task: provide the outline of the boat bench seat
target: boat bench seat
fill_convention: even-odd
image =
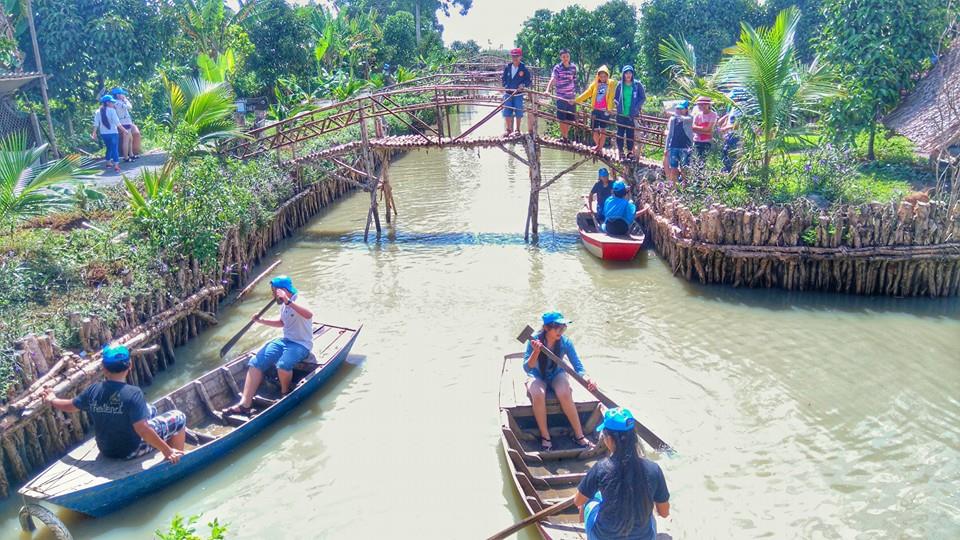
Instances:
[[[319,363],[315,355],[311,352],[309,356],[303,360],[299,362],[294,365],[294,370],[303,371],[310,371],[315,370]]]

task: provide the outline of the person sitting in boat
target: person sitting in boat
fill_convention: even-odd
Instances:
[[[588,208],[595,208],[595,214],[597,223],[604,223],[604,214],[603,212],[605,200],[612,194],[612,186],[607,168],[600,168],[598,172],[598,179],[592,188],[588,198]],[[594,207],[594,196],[597,198]]]
[[[46,388],[44,400],[58,410],[71,413],[86,411],[93,423],[97,447],[102,455],[116,459],[131,459],[142,456],[156,448],[172,464],[178,463],[183,453],[185,441],[186,416],[183,412],[174,409],[158,415],[155,407],[147,403],[142,389],[125,383],[131,364],[129,350],[123,345],[107,345],[102,352],[102,364],[104,380],[90,385],[72,400],[57,398],[52,388]]]
[[[589,539],[610,539],[655,540],[657,532],[653,509],[664,519],[669,515],[669,493],[662,470],[659,465],[641,456],[638,447],[638,436],[635,428],[636,422],[631,412],[623,408],[615,408],[605,411],[603,422],[598,427],[603,442],[610,452],[610,456],[599,460],[582,479],[574,496],[574,502],[578,507]]]
[[[225,410],[224,413],[246,416],[250,416],[253,399],[266,371],[272,366],[276,366],[282,396],[290,392],[294,365],[310,356],[313,343],[312,320],[313,314],[299,299],[298,292],[289,276],[277,276],[270,281],[272,292],[278,303],[282,304],[279,319],[261,319],[255,315],[253,320],[267,326],[282,328],[283,335],[266,343],[249,362],[240,403]]]
[[[528,376],[526,385],[533,409],[535,419],[541,435],[541,447],[545,450],[552,449],[552,440],[547,424],[546,397],[548,386],[552,388],[572,428],[574,442],[579,446],[585,448],[593,448],[593,443],[585,437],[573,397],[572,387],[569,378],[562,368],[545,354],[541,354],[541,348],[546,347],[562,360],[566,355],[576,371],[587,380],[591,390],[595,388],[595,384],[586,377],[584,367],[577,354],[572,341],[563,334],[569,322],[563,316],[560,312],[552,311],[542,314],[543,328],[528,342],[524,357],[524,369]]]
[[[622,180],[618,180],[612,184],[612,195],[606,199],[603,212],[604,216],[604,221],[602,227],[607,234],[613,236],[620,236],[628,234],[631,225],[639,214],[634,203],[628,196],[628,191],[626,183]]]

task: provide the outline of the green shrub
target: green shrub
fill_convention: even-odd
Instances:
[[[157,540],[224,540],[227,529],[226,525],[221,525],[216,518],[207,524],[210,530],[208,536],[204,537],[197,534],[195,524],[201,516],[195,515],[185,519],[177,513],[172,520],[168,530],[164,532],[158,529],[155,532]]]
[[[910,140],[905,137],[894,134],[888,131],[883,131],[876,134],[874,145],[876,160],[885,163],[905,165],[916,165],[920,163],[913,144]],[[855,137],[855,156],[860,160],[866,160],[869,137],[869,131],[863,130]]]

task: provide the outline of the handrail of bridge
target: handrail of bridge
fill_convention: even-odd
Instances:
[[[451,146],[497,114],[504,106],[502,90],[499,86],[460,84],[444,85],[418,86],[390,89],[362,95],[307,111],[273,124],[248,131],[245,137],[232,140],[225,145],[225,152],[244,158],[253,157],[269,151],[279,149],[358,124],[363,120],[391,116],[400,119],[411,131],[424,139],[424,146]],[[409,123],[402,115],[435,109],[440,115],[444,109],[458,105],[472,105],[492,108],[491,112],[470,129],[455,138],[444,140],[442,118],[438,117],[438,125],[436,129],[415,117]],[[663,129],[667,118],[642,114],[637,125],[624,127],[635,129],[640,143],[663,147]],[[531,99],[525,114],[551,120],[555,119],[557,96],[539,91],[527,89],[523,93]],[[584,110],[578,110],[571,126],[590,131],[590,114]],[[426,100],[400,105],[395,98],[406,95],[427,96]],[[618,127],[615,121],[609,121],[608,127]]]

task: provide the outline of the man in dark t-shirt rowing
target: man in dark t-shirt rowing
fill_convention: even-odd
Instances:
[[[153,449],[161,452],[167,460],[174,464],[178,463],[184,451],[186,418],[183,412],[174,409],[158,415],[156,408],[148,404],[141,389],[125,383],[130,367],[130,355],[127,347],[107,345],[102,352],[103,381],[92,384],[72,400],[57,398],[52,388],[46,388],[44,399],[56,409],[69,413],[86,411],[93,422],[96,442],[101,453],[106,457],[118,459],[131,459],[145,455]]]

